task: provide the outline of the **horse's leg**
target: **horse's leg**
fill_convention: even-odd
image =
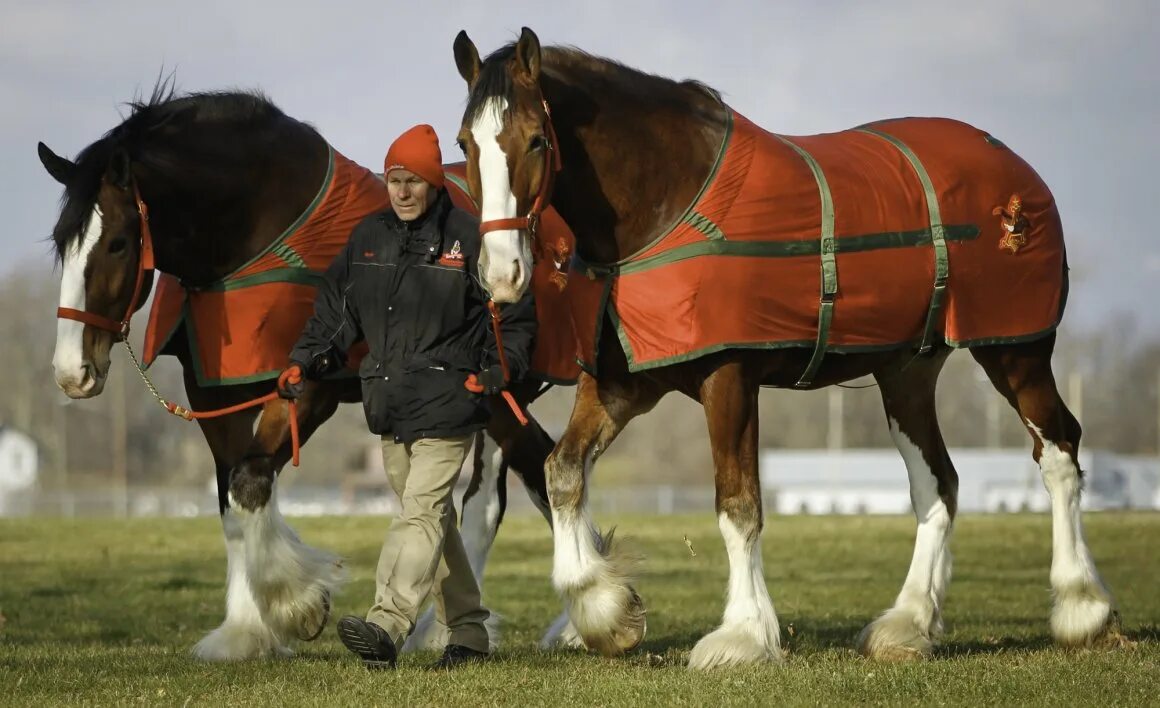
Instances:
[[[552,517],[545,473],[545,461],[555,447],[555,441],[538,425],[535,429],[529,428],[519,447],[523,454],[513,454],[511,459],[504,459],[520,479],[531,500],[551,527]],[[540,647],[546,649],[557,645],[584,649],[584,642],[573,625],[566,606],[545,632],[540,642]]]
[[[630,584],[631,558],[613,548],[611,532],[602,537],[588,515],[586,487],[588,473],[595,461],[633,417],[652,408],[664,392],[641,376],[597,380],[583,373],[578,382],[576,401],[566,431],[546,463],[549,498],[551,502],[554,543],[553,583],[564,599],[573,623],[587,647],[607,656],[617,655],[635,647],[642,641],[646,628],[643,604]]]
[[[331,597],[346,578],[340,559],[335,555],[303,544],[282,517],[277,506],[276,475],[291,456],[288,405],[276,399],[265,405],[252,442],[239,465],[232,472],[229,491],[229,502],[241,525],[245,546],[245,559],[250,585],[266,623],[283,639],[295,638],[308,641],[318,637],[329,618]],[[301,442],[305,443],[320,424],[332,415],[337,407],[339,382],[311,384],[297,403]]]
[[[523,427],[503,407],[502,414],[494,416],[488,431],[502,446],[504,464],[519,477],[531,500],[551,527],[552,519],[545,472],[545,461],[557,444],[529,414],[529,426]],[[558,645],[580,648],[584,648],[584,643],[573,625],[565,607],[545,632],[539,646],[545,649]],[[534,398],[539,386],[538,382],[528,381],[520,383],[513,392],[520,402]]]
[[[700,388],[699,397],[705,409],[715,468],[716,510],[728,557],[730,570],[726,605],[721,626],[701,639],[693,649],[689,662],[691,668],[703,669],[765,661],[778,662],[782,660],[778,621],[765,582],[761,552],[760,537],[763,526],[763,514],[758,468],[758,381],[747,375],[741,362],[730,362],[723,365],[706,377]]]
[[[213,661],[230,661],[291,654],[289,650],[275,633],[266,625],[253,595],[247,575],[242,531],[236,515],[228,508],[227,497],[230,471],[243,454],[253,436],[252,427],[258,411],[250,410],[223,417],[198,421],[215,461],[220,510],[227,551],[227,580],[226,617],[222,624],[195,645],[193,653],[197,658]]]
[[[1032,342],[972,348],[971,353],[983,367],[996,388],[1018,412],[1033,439],[1033,456],[1039,467],[1052,504],[1053,550],[1050,577],[1054,598],[1051,626],[1056,641],[1064,645],[1091,645],[1099,639],[1118,637],[1118,620],[1112,596],[1099,577],[1084,539],[1080,505],[1082,475],[1077,459],[1081,427],[1059,396],[1050,363],[1055,340],[1053,335]]]
[[[551,526],[551,512],[545,473],[545,464],[556,443],[533,416],[528,415],[529,424],[522,427],[506,407],[498,408],[489,425],[488,432],[500,447],[505,465],[519,477],[531,500]],[[526,406],[528,402],[535,400],[539,385],[538,381],[523,381],[513,387],[513,393],[517,401]]]
[[[941,607],[951,572],[950,538],[957,505],[958,478],[946,449],[936,417],[935,400],[936,381],[950,350],[943,349],[930,358],[907,359],[876,373],[891,435],[905,463],[909,478],[912,506],[918,525],[912,561],[903,586],[893,606],[864,629],[859,638],[859,649],[865,656],[881,659],[909,659],[929,656],[942,629]]]

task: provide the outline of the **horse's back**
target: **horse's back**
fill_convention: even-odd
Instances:
[[[810,136],[776,136],[734,112],[727,141],[701,195],[679,224],[619,269],[612,297],[632,367],[644,369],[726,347],[813,346],[819,335],[819,282],[833,284],[833,314],[825,335],[827,348],[846,352],[902,346],[922,339],[940,268],[948,273],[942,308],[936,313],[935,331],[953,345],[1012,341],[1040,336],[1058,325],[1066,287],[1062,233],[1053,197],[1035,171],[1006,146],[979,129],[950,119],[898,118],[836,133]],[[1004,247],[1004,219],[994,208],[1007,206],[1012,194],[1021,198],[1026,240],[1015,251]],[[823,271],[831,251],[833,269]]]
[[[983,130],[961,122],[938,118],[907,118],[873,123],[863,128],[901,154],[905,149],[913,153],[906,166],[913,181],[917,174],[912,159],[925,171],[933,198],[924,192],[923,204],[934,204],[943,225],[968,225],[979,229],[975,237],[947,240],[949,276],[945,314],[947,340],[954,345],[978,344],[1030,338],[1054,329],[1062,315],[1066,288],[1066,265],[1063,232],[1056,203],[1050,189],[1034,169],[1006,145]],[[1004,214],[1013,196],[1019,199],[1022,218],[1026,220],[1023,244],[1011,249]],[[921,178],[909,184],[911,192],[923,186]]]

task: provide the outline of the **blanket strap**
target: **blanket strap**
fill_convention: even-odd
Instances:
[[[804,149],[782,136],[775,136],[795,151],[805,162],[813,174],[818,185],[821,205],[821,230],[819,248],[821,263],[818,332],[813,352],[807,367],[794,386],[800,389],[809,388],[824,359],[833,317],[835,299],[838,292],[838,272],[836,260],[835,215],[832,197],[826,178],[818,162]]]
[[[949,266],[948,251],[945,239],[945,227],[942,221],[937,194],[928,173],[915,153],[904,143],[896,137],[875,129],[862,127],[859,131],[876,136],[894,145],[906,158],[915,172],[923,188],[929,216],[931,236],[935,259],[935,276],[931,300],[918,351],[921,355],[928,354],[933,348],[937,324],[943,317],[943,310],[949,277]]]

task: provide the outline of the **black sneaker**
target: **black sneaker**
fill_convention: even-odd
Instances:
[[[482,652],[460,645],[451,644],[446,647],[440,659],[428,668],[435,670],[447,670],[457,668],[462,665],[470,663],[478,663],[487,659],[489,655],[487,652]]]
[[[355,616],[344,616],[337,624],[337,631],[340,639],[346,648],[360,657],[368,669],[395,669],[397,656],[396,646],[386,631],[377,625]]]

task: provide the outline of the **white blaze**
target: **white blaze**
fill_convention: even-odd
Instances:
[[[59,305],[84,312],[86,308],[85,281],[85,271],[91,254],[100,237],[102,229],[102,215],[98,207],[94,207],[82,237],[71,244],[66,251],[63,260],[63,269]],[[90,389],[95,382],[91,378],[86,382],[86,371],[84,367],[83,340],[84,324],[75,320],[58,318],[57,336],[53,361],[57,385],[67,392]]]
[[[481,184],[481,208],[480,217],[482,222],[516,217],[517,201],[512,191],[507,157],[499,145],[498,138],[503,129],[503,117],[508,105],[506,98],[493,98],[487,100],[471,128],[472,135],[479,150],[479,164]],[[496,302],[511,302],[519,299],[529,282],[532,266],[529,249],[523,245],[520,230],[507,229],[489,232],[483,236],[483,245],[481,257],[481,276]]]

